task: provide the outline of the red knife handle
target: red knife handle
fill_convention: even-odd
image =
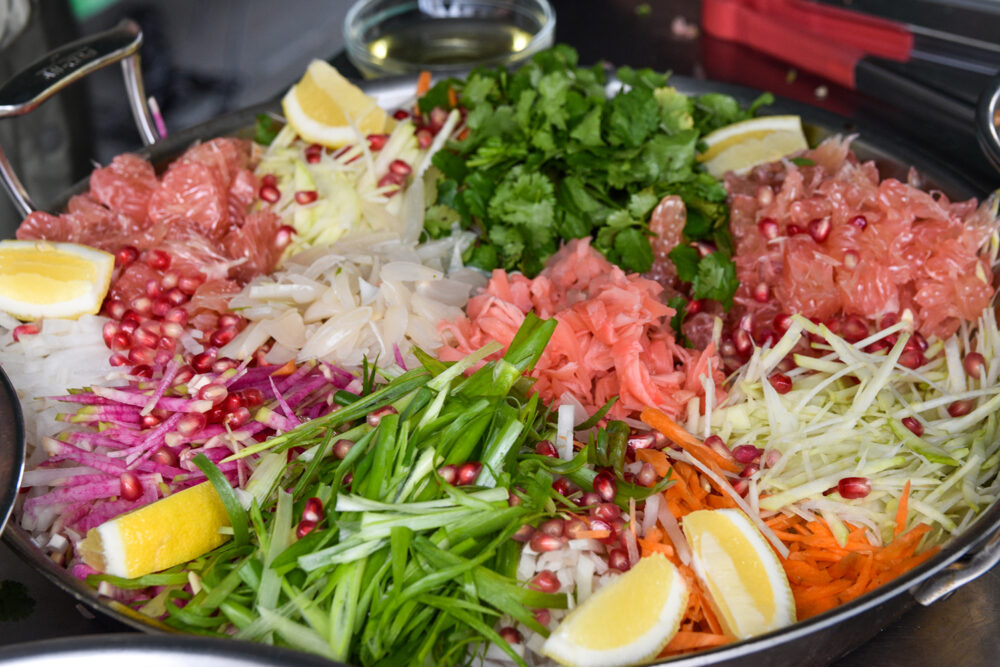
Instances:
[[[839,45],[825,38],[757,12],[734,0],[702,0],[702,27],[709,34],[721,39],[738,42],[853,89],[855,85],[855,67],[865,53],[855,48]]]

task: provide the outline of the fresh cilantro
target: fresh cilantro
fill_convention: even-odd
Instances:
[[[682,331],[682,326],[686,317],[688,301],[684,296],[676,296],[669,299],[667,305],[676,311],[670,321],[670,325],[677,339],[683,345],[687,345],[687,341]]]
[[[35,608],[35,601],[29,594],[24,584],[13,580],[3,580],[0,584],[0,621],[18,621],[27,618]]]
[[[658,202],[669,193],[681,196],[689,213],[682,242],[670,255],[681,279],[689,284],[695,298],[714,298],[729,306],[736,286],[725,189],[696,163],[699,137],[721,126],[751,117],[771,97],[762,96],[745,110],[730,96],[714,94],[689,97],[666,85],[669,75],[646,69],[621,68],[616,74],[624,86],[617,94],[607,97],[605,71],[599,66],[579,67],[576,50],[562,44],[540,53],[518,70],[475,68],[465,80],[450,79],[436,83],[417,103],[422,114],[428,114],[435,107],[448,108],[456,97],[465,113],[466,134],[436,154],[432,162],[440,173],[436,194],[429,192],[427,234],[433,238],[449,233],[453,223],[478,232],[478,242],[464,254],[467,263],[484,269],[503,268],[533,275],[564,240],[591,236],[595,248],[628,271],[647,272],[654,262],[648,218]],[[701,259],[690,242],[712,243],[719,250]]]
[[[808,158],[802,157],[795,157],[790,160],[794,165],[801,166],[815,166],[816,162]]]
[[[271,144],[279,132],[282,128],[282,124],[268,114],[262,113],[256,116],[254,138],[256,143],[267,146]]]

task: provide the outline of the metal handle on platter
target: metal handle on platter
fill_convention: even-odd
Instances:
[[[976,110],[975,127],[977,136],[981,149],[996,169],[1000,171],[1000,133],[996,121],[996,115],[1000,107],[1000,77],[994,77],[980,94]]]
[[[22,115],[28,113],[68,85],[107,65],[120,61],[131,110],[144,145],[152,144],[159,138],[153,119],[146,102],[140,67],[139,48],[142,42],[142,31],[134,21],[124,20],[113,29],[75,41],[49,53],[13,77],[0,87],[0,118]],[[0,179],[18,210],[24,216],[37,209],[0,147]]]
[[[997,532],[969,561],[962,563],[956,563],[916,587],[912,593],[916,601],[925,606],[929,605],[949,595],[964,585],[974,580],[987,572],[1000,563],[1000,532]]]

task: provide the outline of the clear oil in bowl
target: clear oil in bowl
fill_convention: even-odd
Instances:
[[[441,19],[426,17],[422,20],[410,22],[391,28],[387,26],[385,33],[367,46],[374,65],[386,69],[393,69],[393,63],[406,63],[423,68],[434,66],[458,66],[476,64],[499,64],[513,59],[530,44],[533,35],[517,25],[492,19],[467,18]]]

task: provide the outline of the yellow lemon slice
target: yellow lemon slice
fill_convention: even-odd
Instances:
[[[577,667],[630,665],[648,660],[656,656],[676,633],[688,602],[688,589],[683,577],[669,560],[660,554],[654,554],[641,559],[634,567],[600,589],[568,615],[544,643],[541,652],[562,664]]]
[[[322,60],[314,60],[308,67],[304,76],[283,98],[282,105],[285,117],[289,123],[304,140],[334,148],[358,141],[358,131],[361,136],[386,132],[394,124],[377,102],[344,77],[332,66]],[[356,132],[351,126],[351,121],[357,128]]]
[[[735,123],[721,128],[705,136],[702,140],[708,148],[697,158],[712,176],[720,178],[729,170],[741,175],[756,165],[774,161],[792,153],[808,148],[800,117],[793,115],[764,116]]]
[[[161,499],[132,512],[122,515],[91,529],[80,545],[80,553],[84,562],[97,570],[120,577],[133,578],[160,571],[200,556],[225,542],[230,537],[219,532],[220,528],[230,525],[224,505],[210,482],[204,482]]]
[[[114,265],[114,258],[111,254],[83,245],[42,241],[0,240],[0,311],[5,311],[22,320],[34,320],[44,318],[75,318],[81,315],[97,313],[108,290]]]
[[[683,518],[683,529],[692,551],[694,569],[708,591],[718,616],[726,632],[739,639],[755,636],[792,624],[796,621],[794,598],[783,567],[764,537],[745,514],[736,509],[696,510]]]

